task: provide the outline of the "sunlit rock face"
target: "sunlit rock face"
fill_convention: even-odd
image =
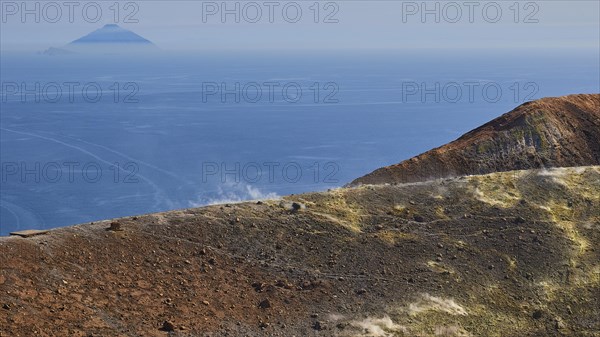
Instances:
[[[352,182],[351,185],[366,184],[415,182],[431,179],[474,174],[481,174],[520,169],[600,165],[600,94],[580,94],[560,97],[546,98],[526,103],[470,132],[452,142],[395,165],[381,168]]]

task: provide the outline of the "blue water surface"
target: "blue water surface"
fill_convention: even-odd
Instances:
[[[0,119],[0,154],[2,162],[0,236],[19,229],[56,227],[102,219],[204,205],[213,203],[265,198],[337,187],[382,166],[392,164],[443,144],[528,100],[549,96],[599,92],[598,52],[549,51],[455,52],[426,50],[422,52],[250,53],[166,54],[149,56],[52,56],[6,54],[1,59],[2,97]],[[74,88],[70,97],[69,84]]]

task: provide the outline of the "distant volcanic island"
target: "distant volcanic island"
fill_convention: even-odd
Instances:
[[[129,30],[123,28],[116,24],[106,24],[106,25],[86,35],[71,42],[63,47],[59,48],[52,47],[40,53],[46,55],[63,55],[79,53],[110,54],[116,54],[142,52],[150,52],[159,50],[157,46],[147,39]]]

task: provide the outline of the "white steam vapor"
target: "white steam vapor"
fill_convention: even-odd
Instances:
[[[429,295],[425,293],[426,294],[422,294],[422,299],[416,302],[409,305],[409,313],[415,315],[427,311],[435,311],[444,312],[448,314],[453,315],[467,316],[466,310],[452,299],[445,299]]]
[[[272,192],[264,192],[257,188],[243,183],[231,184],[228,183],[218,187],[218,190],[216,196],[208,197],[199,197],[197,200],[189,201],[189,207],[196,207],[219,204],[232,203],[237,203],[245,201],[273,199],[279,199],[279,194]]]
[[[352,326],[362,329],[362,334],[359,336],[372,337],[387,337],[394,336],[394,333],[400,332],[407,333],[408,331],[405,327],[394,323],[389,316],[385,316],[382,318],[374,318],[370,317],[365,319],[361,321],[357,321],[351,322]]]

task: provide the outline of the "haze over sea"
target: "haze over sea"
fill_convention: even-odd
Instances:
[[[338,187],[381,166],[392,164],[443,144],[528,100],[549,96],[600,92],[598,51],[555,50],[531,51],[438,51],[433,49],[419,52],[309,52],[160,54],[155,56],[118,57],[50,56],[4,53],[1,59],[2,91],[0,122],[0,149],[2,166],[0,236],[19,229],[56,227],[105,219],[209,204],[271,197]],[[222,102],[221,84],[231,91],[239,84],[239,97],[229,91]],[[37,93],[20,94],[23,82],[29,90],[41,86]],[[70,98],[67,82],[74,83],[74,95]],[[93,103],[100,87],[103,96]],[[302,95],[297,97],[297,85],[302,86]],[[266,83],[274,85],[273,97]],[[256,84],[261,87],[262,96],[258,97]],[[89,97],[81,95],[86,85]],[[58,86],[63,94],[57,98]],[[281,92],[287,86],[287,97]],[[423,98],[423,89],[430,90]]]

